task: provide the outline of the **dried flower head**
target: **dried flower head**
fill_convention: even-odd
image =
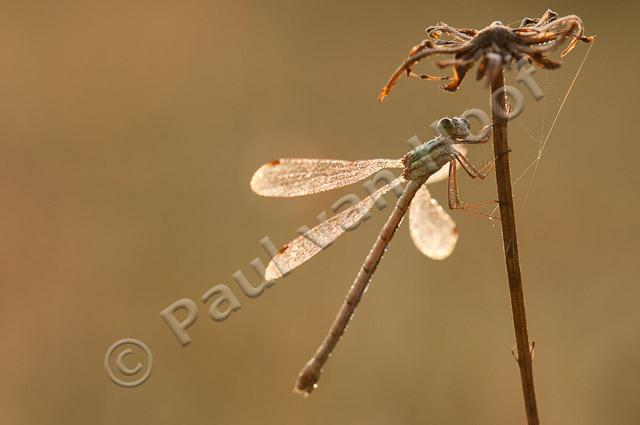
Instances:
[[[513,62],[524,58],[536,65],[546,69],[557,69],[561,64],[551,59],[546,55],[559,48],[567,39],[571,39],[561,54],[562,58],[574,48],[578,41],[591,42],[595,37],[584,35],[584,27],[581,19],[575,15],[560,17],[554,11],[548,10],[539,19],[525,18],[518,28],[512,28],[498,21],[481,30],[455,28],[443,23],[426,28],[427,38],[411,49],[407,58],[392,75],[379,94],[379,101],[383,100],[404,73],[410,77],[431,80],[451,80],[443,89],[453,92],[457,90],[469,69],[478,61],[477,80],[485,77],[489,80],[501,69],[510,67]],[[435,62],[439,68],[453,67],[453,76],[435,76],[427,74],[417,74],[412,71],[412,67],[423,58],[441,54],[454,55],[451,59]]]

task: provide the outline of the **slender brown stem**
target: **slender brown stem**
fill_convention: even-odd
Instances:
[[[507,132],[508,126],[508,115],[506,105],[506,93],[504,89],[504,74],[501,69],[491,81],[494,156],[496,160],[496,175],[505,258],[509,285],[517,349],[517,359],[519,367],[528,425],[539,425],[539,420],[535,392],[532,362],[532,356],[529,341],[519,258],[509,159],[509,149]]]

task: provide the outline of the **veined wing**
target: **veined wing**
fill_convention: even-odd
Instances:
[[[308,260],[341,235],[347,230],[353,227],[362,220],[375,203],[379,199],[386,193],[398,185],[404,182],[404,178],[400,177],[382,187],[360,202],[328,219],[282,247],[280,251],[274,256],[266,268],[265,279],[270,281],[280,278]]]
[[[453,250],[458,239],[458,235],[455,223],[453,220],[439,204],[436,200],[432,198],[427,188],[423,185],[416,194],[409,208],[409,226],[411,238],[418,249],[425,255],[436,260],[440,260],[449,256]]]
[[[403,168],[402,160],[379,159],[350,161],[323,159],[280,159],[268,163],[259,168],[254,174],[251,180],[251,187],[254,192],[262,196],[277,197],[292,197],[306,195],[326,191],[355,183],[366,178],[380,170],[387,168]]]

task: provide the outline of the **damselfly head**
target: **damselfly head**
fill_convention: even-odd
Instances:
[[[444,136],[448,136],[454,138],[464,138],[470,134],[470,123],[466,118],[462,117],[445,117],[440,119],[437,125],[438,128]]]

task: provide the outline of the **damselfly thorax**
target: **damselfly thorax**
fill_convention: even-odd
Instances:
[[[416,147],[404,156],[403,161],[404,169],[402,175],[405,179],[419,181],[428,178],[437,172],[445,165],[454,158],[453,154],[458,153],[447,140],[448,138],[444,136],[440,136]]]

